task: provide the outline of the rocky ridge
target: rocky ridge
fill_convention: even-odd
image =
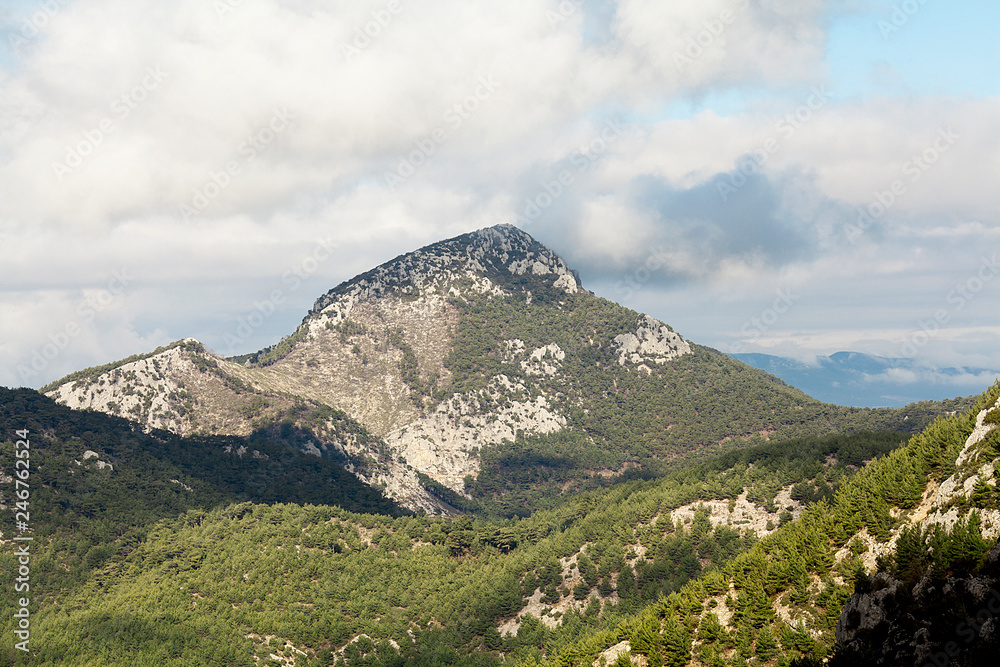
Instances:
[[[906,581],[888,572],[880,571],[846,603],[836,628],[838,654],[837,665],[885,666],[903,664],[973,665],[988,664],[1000,649],[1000,628],[997,621],[1000,602],[1000,511],[978,508],[983,538],[995,543],[980,571],[945,576],[931,569],[926,570],[918,582]],[[968,507],[976,490],[984,487],[996,490],[996,437],[1000,430],[1000,404],[1000,400],[977,414],[975,427],[956,460],[954,472],[940,484],[930,483],[920,505],[909,513],[887,542],[878,543],[866,534],[859,535],[867,548],[863,562],[869,572],[876,569],[876,557],[893,555],[904,527],[932,528],[937,525],[949,531],[969,515]]]
[[[500,296],[507,294],[501,284],[511,277],[527,275],[552,279],[551,287],[573,295],[581,290],[579,279],[558,255],[536,241],[528,234],[509,224],[501,224],[433,244],[415,252],[407,253],[339,285],[317,299],[306,320],[322,313],[335,324],[347,318],[357,304],[397,293],[410,297],[437,295],[461,296],[463,289]]]
[[[941,525],[946,528],[954,527],[961,514],[958,505],[966,505],[980,485],[993,489],[997,488],[995,452],[990,452],[1000,434],[1000,424],[988,421],[988,415],[997,415],[1000,410],[1000,400],[995,405],[980,412],[977,416],[975,428],[955,462],[955,471],[936,488],[927,494],[925,500],[912,515],[914,520],[925,526]],[[993,540],[1000,539],[1000,510],[980,509],[983,537]]]
[[[999,425],[987,423],[987,416],[1000,408],[999,401],[991,407],[981,410],[977,416],[975,429],[968,438],[956,461],[955,472],[939,484],[932,481],[928,486],[919,505],[904,515],[900,526],[893,530],[890,538],[886,541],[878,541],[864,529],[857,537],[866,548],[861,557],[867,571],[875,571],[877,558],[894,553],[900,535],[904,528],[917,526],[928,527],[938,525],[950,530],[967,512],[962,509],[968,502],[980,483],[996,489],[997,482],[995,476],[996,460],[988,455],[986,451],[992,435],[1000,431]],[[981,519],[983,537],[990,540],[1000,539],[1000,510],[977,509]],[[837,557],[846,556],[846,550]]]

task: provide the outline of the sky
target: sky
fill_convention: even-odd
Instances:
[[[763,352],[807,361],[843,350],[914,359],[932,374],[898,378],[901,383],[958,382],[933,368],[980,368],[962,382],[989,386],[1000,370],[1000,10],[995,0],[618,0],[351,0],[4,0],[0,16],[0,385],[37,387],[64,375],[192,336],[224,356],[255,351],[292,332],[317,297],[346,279],[425,244],[498,223],[514,223],[560,254],[594,293],[665,321],[689,340],[727,352]]]

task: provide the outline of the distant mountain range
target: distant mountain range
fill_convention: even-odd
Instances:
[[[844,351],[825,357],[819,357],[813,365],[795,359],[758,353],[739,353],[730,356],[778,377],[789,384],[822,401],[856,407],[899,407],[922,400],[939,400],[976,393],[1000,377],[1000,371],[980,368],[936,368],[922,365],[913,359],[880,357],[861,353]]]

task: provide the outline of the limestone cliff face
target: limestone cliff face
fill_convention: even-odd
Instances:
[[[497,403],[502,397],[527,393],[524,385],[513,383],[505,375],[496,377],[483,392],[456,394],[433,410],[387,436],[386,441],[392,452],[405,459],[410,465],[459,493],[464,490],[464,476],[474,476],[479,473],[478,452],[483,446],[500,444],[505,440],[513,441],[518,430],[529,434],[550,433],[562,429],[566,423],[566,418],[554,411],[544,396],[538,396],[533,399],[513,400],[493,410],[484,406],[485,398]]]
[[[980,411],[976,418],[976,425],[956,460],[954,472],[939,484],[932,482],[925,491],[922,502],[913,510],[902,516],[904,520],[886,543],[877,543],[866,535],[861,536],[870,547],[867,553],[866,565],[873,570],[876,556],[893,553],[900,532],[907,526],[928,527],[938,525],[950,530],[969,511],[960,509],[959,505],[969,500],[980,482],[995,489],[997,482],[995,476],[996,459],[990,452],[990,438],[1000,427],[1000,425],[988,423],[987,415],[1000,408],[999,402]],[[982,524],[983,537],[991,540],[1000,539],[1000,510],[978,509]]]
[[[217,357],[208,352],[195,339],[186,339],[148,355],[72,379],[46,393],[56,401],[75,409],[92,409],[131,419],[150,429],[164,429],[183,435],[197,433],[248,436],[254,429],[255,423],[273,420],[295,404],[294,398],[270,393],[258,386],[253,373],[241,366]]]
[[[995,489],[997,484],[996,473],[997,460],[992,450],[991,440],[1000,426],[987,420],[987,415],[1000,409],[1000,400],[993,407],[982,410],[977,416],[976,426],[956,460],[954,472],[929,494],[924,502],[913,515],[914,519],[926,526],[938,524],[950,529],[959,519],[961,514],[956,504],[968,501],[980,484]],[[980,509],[983,536],[989,539],[1000,539],[1000,510]]]
[[[927,575],[913,586],[884,573],[876,575],[872,591],[854,595],[845,606],[836,628],[837,643],[840,648],[834,665],[893,667],[900,665],[951,665],[955,667],[968,667],[995,664],[1000,645],[1000,541],[991,551],[984,567],[979,573],[936,580]]]
[[[152,428],[161,428],[185,435],[196,430],[196,417],[182,407],[187,396],[185,378],[193,378],[194,365],[186,354],[187,350],[180,346],[173,346],[158,354],[123,365],[96,378],[64,383],[48,393],[51,398],[73,409],[89,409],[133,418]]]

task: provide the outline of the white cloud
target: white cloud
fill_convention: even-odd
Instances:
[[[266,345],[295,325],[314,298],[339,282],[419,245],[514,218],[566,168],[574,179],[527,229],[562,253],[613,299],[626,296],[614,286],[646,262],[653,247],[667,259],[629,298],[631,307],[660,308],[664,298],[684,307],[676,313],[652,313],[710,344],[734,341],[742,323],[767,305],[781,286],[803,290],[802,303],[758,344],[815,350],[888,341],[934,311],[1000,230],[995,185],[1000,179],[1000,100],[926,97],[839,99],[835,89],[815,105],[826,78],[825,43],[836,3],[797,0],[680,2],[621,0],[612,11],[597,12],[591,3],[521,0],[499,3],[407,2],[388,18],[386,0],[330,4],[311,0],[242,2],[220,15],[215,4],[193,0],[94,0],[66,3],[0,75],[0,235],[6,254],[0,269],[0,307],[5,313],[0,362],[0,383],[19,383],[14,371],[49,334],[66,324],[85,290],[101,289],[114,271],[125,269],[137,276],[131,291],[60,353],[58,373],[193,334],[217,347],[233,321],[271,291],[291,287],[282,277],[322,239],[336,237],[337,247],[246,345]],[[846,241],[844,226],[947,127],[961,135],[856,243]],[[942,329],[940,354],[982,355],[997,319],[986,290]],[[747,163],[744,156],[767,146],[767,158],[752,182],[726,201],[715,186]],[[598,155],[588,154],[617,113],[622,123]],[[52,166],[87,151],[61,178]],[[393,190],[384,175],[409,170]],[[367,26],[374,35],[368,44],[354,41]],[[690,103],[695,113],[679,113],[677,102]]]
[[[822,56],[825,37],[821,27],[824,10],[824,2],[772,1],[763,6],[744,0],[716,0],[694,3],[666,3],[655,0],[623,0],[619,5],[615,29],[623,44],[623,50],[632,57],[637,77],[672,90],[683,87],[696,89],[719,83],[727,84],[800,82],[811,74]]]
[[[989,371],[975,373],[965,372],[943,372],[928,368],[906,369],[892,368],[876,375],[863,374],[863,381],[871,383],[882,383],[902,385],[913,384],[954,386],[964,388],[974,386],[988,387],[995,383],[1000,377],[1000,373]]]

